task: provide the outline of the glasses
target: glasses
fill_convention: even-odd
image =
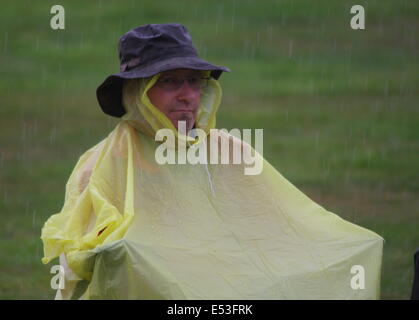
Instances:
[[[180,89],[183,85],[186,80],[192,89],[196,91],[207,87],[208,85],[208,81],[212,78],[210,77],[194,76],[182,78],[176,77],[168,76],[157,80],[156,83],[158,87],[166,91],[174,91]]]

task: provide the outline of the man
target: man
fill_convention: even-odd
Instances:
[[[97,90],[98,100],[103,112],[123,119],[108,137],[82,155],[68,181],[64,208],[47,221],[42,231],[46,263],[59,255],[66,270],[66,289],[57,297],[91,299],[374,299],[379,297],[379,282],[383,239],[375,233],[345,221],[310,200],[283,177],[260,155],[255,155],[265,164],[260,175],[244,175],[243,163],[159,165],[154,156],[161,142],[154,139],[159,129],[170,129],[179,141],[187,141],[189,148],[215,142],[236,141],[232,148],[237,148],[244,153],[252,150],[250,146],[227,133],[214,137],[207,135],[215,127],[216,113],[221,101],[221,88],[217,80],[227,68],[211,64],[198,57],[186,28],[178,24],[143,25],[130,31],[120,39],[121,72],[108,77]],[[205,137],[192,135],[193,128],[203,130]],[[184,121],[186,135],[180,131],[180,121]],[[363,270],[364,274],[351,274],[352,270]]]

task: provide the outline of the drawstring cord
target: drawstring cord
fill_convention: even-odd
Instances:
[[[205,163],[205,168],[207,173],[210,186],[213,196],[216,197],[215,195],[215,191],[213,185],[211,175],[208,169],[208,165],[209,164]]]
[[[208,180],[212,194],[215,198],[215,192],[213,183],[211,175],[208,168],[208,164],[206,162],[205,164],[205,169],[208,176]],[[189,131],[188,135],[194,138],[196,138],[197,134],[196,133],[196,129],[194,128]],[[202,142],[205,144],[206,144],[205,138]],[[206,145],[205,146],[206,148]]]

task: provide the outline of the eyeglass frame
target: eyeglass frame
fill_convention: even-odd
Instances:
[[[155,83],[158,87],[165,91],[176,91],[183,87],[185,81],[188,82],[189,87],[193,90],[196,91],[206,88],[208,85],[208,81],[212,79],[212,77],[196,76],[181,77],[173,76],[164,76],[164,77],[157,79]],[[170,88],[164,87],[165,83],[162,82],[167,79],[176,79],[177,82],[168,83],[165,84],[171,84],[175,85],[176,84],[177,85],[172,88]],[[203,86],[202,84],[197,87],[194,87],[194,84],[191,84],[190,80],[196,80],[201,80],[199,81],[205,80]]]

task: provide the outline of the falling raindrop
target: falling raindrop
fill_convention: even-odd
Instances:
[[[36,220],[36,210],[33,211],[32,224],[32,226],[35,230],[35,226],[36,222],[35,224]]]
[[[383,27],[383,23],[382,19],[380,19],[379,24],[379,31],[378,29],[380,37],[382,34],[383,36],[383,32],[384,28]]]
[[[326,178],[328,178],[330,174],[330,162],[327,162],[326,171]]]
[[[55,142],[56,134],[57,130],[55,129],[57,129],[55,123],[50,133],[50,137],[49,137],[50,139],[49,140],[50,144],[54,144],[52,143]]]
[[[347,185],[350,181],[350,178],[352,174],[351,173],[348,169],[347,171],[346,169],[345,174],[344,180]]]
[[[29,202],[27,199],[25,202],[25,220],[28,213],[29,209],[28,211],[29,207]]]
[[[364,89],[367,89],[368,85],[368,83],[369,77],[367,73],[364,79]]]
[[[26,121],[22,120],[24,121],[22,121],[23,127],[21,131],[21,134],[22,144],[24,144],[26,140],[26,133],[27,129],[26,125]]]
[[[384,90],[385,96],[388,96],[389,92],[389,82],[387,79],[385,82],[385,86]]]
[[[43,68],[41,70],[41,85],[43,88],[46,82],[46,70],[47,69]]]
[[[267,30],[268,38],[270,42],[272,42],[273,34],[273,27],[270,25],[268,25]]]
[[[330,92],[333,93],[334,91],[334,82],[332,79],[330,82]]]
[[[319,132],[317,131],[315,135],[315,145],[317,149],[319,145]]]
[[[6,53],[8,49],[8,34],[6,31],[4,34],[4,46],[3,50],[5,54]]]
[[[352,151],[352,161],[355,161],[357,157],[358,151],[356,147],[354,147]]]
[[[60,111],[60,117],[61,121],[60,121],[61,123],[64,119],[65,121],[64,117],[65,107],[62,105],[61,104],[59,109]]]
[[[19,291],[20,289],[20,294],[24,293],[26,290],[24,289],[26,289],[24,284],[24,280],[19,279],[18,283]]]
[[[83,49],[84,47],[84,34],[82,31],[81,36],[80,45],[80,49]]]
[[[55,39],[55,45],[56,49],[59,49],[61,45],[60,42],[60,36],[58,32]]]
[[[291,58],[293,54],[293,40],[290,40],[288,44],[288,57]]]
[[[9,98],[10,96],[11,91],[10,88],[10,84],[7,84],[6,94],[6,98]]]
[[[36,243],[36,252],[35,259],[37,260],[41,257],[40,246],[38,240]]]
[[[284,26],[285,26],[286,22],[286,19],[284,14],[281,14],[281,25]]]
[[[309,91],[312,95],[314,91],[314,83],[313,79],[310,79],[309,86]]]
[[[234,0],[233,2],[233,6],[231,24],[231,29],[234,30],[235,24],[235,17],[236,5],[236,1]]]

